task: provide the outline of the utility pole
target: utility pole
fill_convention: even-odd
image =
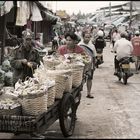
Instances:
[[[109,4],[109,8],[110,18],[110,25],[111,23],[111,0]]]
[[[4,13],[2,17],[2,25],[1,26],[3,27],[1,33],[3,34],[2,39],[2,43],[0,43],[1,55],[0,61],[1,59],[0,64],[1,65],[4,59],[4,52],[5,54],[4,49],[5,45],[6,31],[6,15],[4,14],[6,14],[4,10]],[[0,3],[0,7],[5,4],[5,1],[1,1]]]
[[[132,2],[134,1],[130,1],[130,18],[129,29],[131,29],[132,19],[132,13],[133,7],[133,3]]]

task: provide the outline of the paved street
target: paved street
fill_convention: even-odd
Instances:
[[[104,51],[104,64],[100,65],[99,68],[95,70],[93,82],[92,92],[95,98],[93,99],[86,98],[86,86],[84,86],[84,90],[82,92],[82,96],[81,103],[78,109],[77,114],[78,118],[76,124],[75,131],[71,139],[86,138],[84,139],[97,138],[140,138],[140,106],[140,79],[140,74],[136,74],[128,79],[128,83],[126,86],[122,83],[113,75],[114,71],[113,61],[114,57],[114,53],[111,53],[111,49],[108,44]],[[54,138],[52,139],[64,138],[61,132],[59,125],[59,121],[57,121],[46,131],[45,138]],[[13,134],[0,133],[0,139],[6,138],[11,139],[15,138],[26,139],[31,138],[27,135],[13,136]],[[134,64],[131,65],[134,72]]]
[[[117,77],[113,76],[114,71],[113,66],[113,62],[114,54],[110,52],[111,50],[108,43],[108,45],[104,51],[104,59],[105,63],[99,66],[99,67],[95,72],[93,82],[94,80],[94,84],[92,88],[92,93],[93,93],[95,97],[94,99],[90,99],[86,98],[86,90],[85,86],[84,89],[82,93],[82,96],[81,103],[78,110],[78,119],[77,121],[74,135],[70,138],[83,138],[87,139],[94,138],[140,138],[140,130],[139,132],[140,126],[139,120],[140,118],[140,107],[139,109],[140,103],[140,83],[139,78],[140,80],[140,74],[134,74],[134,76],[129,78],[127,83],[129,84],[125,85],[118,81]],[[56,125],[51,129],[53,131],[48,134],[55,136],[53,138],[58,135],[61,137],[61,133],[59,129],[59,124],[58,127],[59,132],[56,132],[57,129],[55,129]],[[132,70],[133,72],[134,70],[134,64],[131,64]]]

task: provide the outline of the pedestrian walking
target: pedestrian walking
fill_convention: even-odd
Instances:
[[[117,29],[115,29],[112,35],[112,42],[113,48],[115,43],[115,42],[121,38],[120,35],[120,34]]]
[[[138,30],[135,32],[135,34],[134,38],[133,36],[131,40],[133,48],[133,53],[132,53],[134,57],[135,63],[136,73],[137,75],[138,71],[140,68],[139,64],[140,60],[140,35],[139,37],[140,33]]]
[[[86,86],[87,84],[87,96],[85,97],[90,98],[94,98],[94,97],[91,92],[92,84],[93,80],[93,76],[95,68],[96,51],[95,47],[92,43],[91,38],[92,37],[91,33],[87,31],[83,31],[82,34],[82,40],[77,44],[84,49],[87,54],[87,55],[91,57],[91,63],[90,63],[88,68],[86,72],[88,76],[87,79]]]

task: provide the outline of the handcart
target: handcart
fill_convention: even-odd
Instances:
[[[83,79],[80,85],[79,86],[75,88],[74,86],[71,91],[71,92],[64,93],[62,99],[57,99],[53,105],[49,107],[47,111],[37,116],[26,116],[6,115],[0,115],[0,132],[9,133],[14,133],[15,135],[20,134],[30,134],[31,136],[34,134],[43,134],[55,121],[59,119],[60,126],[62,133],[65,136],[63,137],[68,137],[72,135],[73,135],[74,129],[75,128],[76,114],[77,108],[80,103],[81,95],[81,91],[85,82],[85,76],[83,76]]]

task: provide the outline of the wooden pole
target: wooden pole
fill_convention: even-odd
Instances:
[[[132,9],[133,11],[132,1],[130,1],[130,18],[129,29],[131,29],[132,19]]]
[[[5,43],[5,39],[6,27],[5,28],[6,24],[6,18],[4,13],[3,17],[3,21],[2,19],[3,23],[2,24],[3,28],[1,29],[3,29],[2,33],[3,33],[2,41],[1,52],[1,65],[4,59],[4,51]]]

